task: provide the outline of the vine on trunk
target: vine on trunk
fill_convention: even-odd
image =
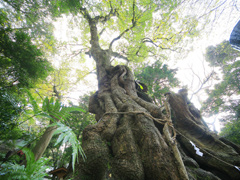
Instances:
[[[233,166],[239,166],[240,162],[239,149],[233,148],[222,141],[206,127],[199,112],[187,98],[185,93],[181,90],[178,94],[172,93],[167,93],[166,96],[165,108],[161,108],[139,97],[136,88],[133,75],[127,66],[123,66],[110,67],[106,71],[106,76],[102,78],[105,82],[98,91],[90,98],[89,107],[89,111],[95,114],[97,123],[84,129],[82,146],[87,157],[86,162],[81,161],[76,169],[78,169],[80,174],[75,176],[75,179],[134,179],[138,180],[149,179],[170,179],[174,180],[207,178],[212,179],[229,178],[234,179],[238,179],[239,171]],[[197,155],[191,143],[192,142],[204,152],[208,152],[201,157]],[[227,164],[218,160],[223,159]],[[176,129],[177,137],[175,134]]]

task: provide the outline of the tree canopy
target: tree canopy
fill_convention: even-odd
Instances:
[[[210,64],[210,66],[215,67],[217,72],[218,70],[222,75],[220,82],[215,85],[214,89],[207,91],[209,97],[204,104],[204,110],[211,115],[215,114],[213,113],[226,112],[233,113],[235,108],[239,104],[238,100],[239,90],[240,85],[239,82],[239,60],[240,52],[232,48],[228,41],[224,41],[220,44],[215,46],[211,46],[207,48],[206,55],[206,59]]]
[[[0,74],[1,78],[0,87],[0,92],[1,96],[0,100],[1,108],[0,112],[1,126],[2,130],[1,133],[5,134],[7,129],[13,129],[17,124],[17,120],[25,105],[26,100],[23,96],[22,88],[31,88],[35,86],[39,80],[44,80],[52,69],[51,63],[48,62],[41,49],[33,42],[33,38],[30,37],[30,35],[20,28],[13,28],[15,25],[11,20],[7,12],[3,7],[0,10],[0,52],[0,59],[1,63],[0,68]]]
[[[240,55],[240,52],[232,48],[228,41],[224,41],[219,44],[215,46],[211,46],[207,48],[206,53],[206,60],[211,64],[209,65],[218,69],[220,77],[222,73],[221,81],[215,85],[214,89],[208,90],[208,98],[204,104],[202,108],[205,113],[209,115],[215,115],[219,113],[226,114],[221,117],[221,121],[225,126],[220,134],[234,142],[239,144],[239,97],[240,87],[239,80],[240,76],[239,71],[240,63],[239,59]]]
[[[187,43],[197,36],[205,26],[207,17],[226,2],[219,1],[205,1],[163,0],[159,1],[151,0],[134,0],[126,1],[112,0],[94,1],[90,0],[82,1],[73,0],[31,1],[11,1],[5,0],[0,2],[1,6],[0,49],[0,74],[3,80],[0,84],[2,107],[0,112],[1,128],[8,134],[16,132],[17,137],[26,140],[28,146],[33,152],[23,149],[26,159],[18,158],[18,149],[8,153],[2,154],[3,177],[11,177],[11,169],[13,175],[20,174],[17,178],[22,177],[41,178],[46,175],[40,167],[47,163],[56,168],[62,165],[68,165],[68,171],[76,170],[70,178],[103,179],[190,179],[194,180],[206,178],[213,179],[225,178],[238,179],[236,167],[240,161],[239,153],[240,148],[210,132],[201,115],[187,97],[187,90],[183,89],[177,93],[171,92],[171,88],[176,87],[180,81],[175,77],[177,69],[173,69],[167,65],[167,60],[173,57],[171,53],[183,53]],[[97,75],[98,89],[88,97],[84,97],[78,105],[66,104],[63,94],[69,90],[71,85],[76,83],[89,72],[81,62],[91,62],[94,59],[95,66],[91,72]],[[235,52],[228,53],[223,49],[213,49],[208,53],[210,64],[219,66],[224,71],[238,73],[238,60],[228,60],[233,57]],[[62,21],[64,16],[67,24],[71,29],[67,42],[58,42],[53,38],[52,25],[54,20]],[[236,79],[228,75],[224,78],[230,81],[220,87],[228,89],[230,95],[235,87]],[[192,13],[188,10],[195,6],[204,8],[203,14]],[[54,70],[50,63],[55,57],[60,65]],[[14,137],[3,133],[1,135],[5,141],[14,139]],[[73,74],[74,65],[70,65],[70,60],[74,64],[75,59],[79,67]],[[204,153],[204,157],[195,152],[197,145]],[[86,101],[88,101],[88,111],[95,115],[95,124],[92,116],[87,113]],[[52,160],[47,162],[42,156],[47,156]]]

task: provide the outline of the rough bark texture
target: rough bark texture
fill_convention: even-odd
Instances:
[[[100,180],[106,179],[121,180],[183,180],[187,179],[194,180],[216,180],[220,179],[227,180],[235,180],[240,179],[240,172],[233,166],[240,166],[240,147],[221,139],[214,134],[210,132],[201,117],[200,113],[189,101],[187,97],[187,93],[184,89],[177,94],[171,93],[166,94],[168,102],[165,106],[165,108],[161,108],[149,102],[149,98],[142,98],[136,89],[133,75],[127,66],[121,66],[111,67],[110,58],[112,54],[111,47],[107,51],[100,48],[97,30],[97,24],[101,17],[92,18],[84,8],[81,9],[83,15],[89,24],[91,37],[91,54],[95,61],[97,66],[98,88],[98,92],[91,96],[89,104],[89,112],[94,113],[96,118],[97,124],[87,126],[83,133],[82,146],[87,158],[84,162],[80,156],[80,161],[76,166],[75,180],[79,179]],[[203,156],[197,155],[191,142],[193,143],[203,152]],[[176,140],[174,133],[177,132]],[[173,124],[170,121],[172,116]]]
[[[161,133],[154,123],[154,118],[163,118],[160,108],[151,103],[145,101],[137,96],[134,79],[132,74],[128,68],[124,66],[117,66],[112,68],[108,71],[109,89],[95,94],[90,98],[89,111],[96,114],[97,124],[89,126],[84,130],[83,137],[83,148],[87,157],[87,161],[80,164],[81,175],[75,179],[85,179],[104,179],[107,175],[111,175],[113,179],[175,179],[173,180],[181,179],[181,172],[179,169],[179,164],[174,154],[171,142],[166,139]],[[163,125],[161,125],[161,130],[163,130]]]
[[[74,179],[94,179],[98,180],[105,179],[130,179],[139,180],[143,179],[150,180],[156,179],[161,180],[167,180],[190,179],[194,180],[203,179],[227,179],[240,179],[240,173],[234,166],[240,166],[239,147],[230,143],[226,143],[214,134],[205,126],[198,110],[190,103],[185,94],[181,92],[178,94],[171,93],[167,94],[172,111],[172,116],[174,127],[177,133],[177,141],[172,140],[172,134],[166,119],[167,115],[163,115],[159,107],[138,97],[136,90],[133,76],[129,69],[125,66],[118,66],[108,69],[106,78],[109,83],[105,86],[104,90],[97,92],[91,97],[88,110],[96,115],[97,124],[86,127],[83,134],[83,148],[87,157],[86,162],[80,162],[77,168],[79,172]],[[190,141],[192,141],[203,153],[202,157],[197,155]]]
[[[196,179],[207,179],[206,176],[210,179],[240,179],[240,172],[233,166],[239,166],[240,164],[239,146],[227,141],[225,141],[218,137],[217,135],[210,131],[206,127],[202,122],[202,119],[198,111],[192,104],[188,104],[186,100],[186,95],[180,93],[178,94],[170,94],[169,102],[174,113],[174,119],[173,117],[174,126],[179,134],[177,139],[182,153],[183,159],[190,175],[189,176]],[[190,141],[192,141],[200,150],[203,154],[203,157],[197,155]],[[197,113],[194,115],[192,114]]]

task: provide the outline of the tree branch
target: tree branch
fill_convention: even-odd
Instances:
[[[112,5],[111,8],[111,9],[108,15],[104,16],[96,16],[94,19],[99,22],[99,21],[103,23],[107,22],[110,18],[111,20],[111,17],[116,16],[117,12],[117,10],[112,8]],[[111,3],[109,4],[111,5]]]
[[[216,10],[227,2],[227,0],[226,0],[220,4],[209,11],[197,18],[199,18],[199,19],[207,15]]]
[[[155,43],[154,43],[152,39],[148,38],[143,38],[145,39],[142,39],[143,44],[144,43],[148,42],[153,44],[155,47],[160,47]]]
[[[86,9],[87,8],[82,8],[81,6],[80,11],[80,12],[87,21],[88,21],[90,29],[91,38],[90,43],[93,49],[94,48],[98,48],[100,47],[99,42],[98,34],[97,29],[98,18],[97,17],[93,18],[91,17],[89,13]]]
[[[156,44],[157,43],[153,42],[153,40],[149,38],[145,38],[141,40],[143,41],[141,42],[146,43],[150,43],[154,45],[154,46],[162,49],[163,51],[164,49],[167,50],[176,51],[176,49],[166,48]]]
[[[112,49],[112,46],[114,42],[118,40],[126,33],[134,27],[135,26],[131,26],[131,27],[126,29],[118,36],[112,40],[109,46],[109,49]]]
[[[107,29],[105,28],[104,28],[100,31],[99,36],[103,35],[101,34]]]
[[[133,12],[132,25],[135,25],[136,23],[136,22],[135,18],[136,20],[135,15],[135,0],[133,2]]]
[[[90,15],[86,9],[86,8],[81,7],[80,10],[80,12],[88,22],[92,20],[92,19]]]
[[[117,57],[115,58],[120,58],[126,60],[128,63],[129,61],[129,59],[125,56],[122,55],[117,52],[112,52],[112,56]]]
[[[100,33],[100,34],[97,33],[97,28],[96,26],[98,22],[102,22],[103,23],[107,22],[110,18],[116,15],[117,11],[117,10],[112,8],[112,6],[111,5],[111,9],[109,13],[105,16],[97,16],[93,18],[90,15],[86,8],[80,8],[80,11],[81,13],[88,22],[90,27],[91,35],[91,42],[90,40],[91,45],[96,47],[100,47],[99,44],[99,39],[98,35],[101,35],[101,33],[106,29],[103,29]]]
[[[133,15],[132,22],[132,26],[126,29],[118,36],[112,40],[109,46],[110,51],[112,48],[113,43],[118,40],[126,33],[130,30],[134,28],[135,27],[137,23],[135,22],[137,22],[135,16],[135,1],[133,1]]]
[[[197,94],[209,80],[212,76],[212,74],[213,76],[215,72],[213,71],[209,74],[208,78],[207,76],[206,78],[202,83],[198,90],[194,92],[191,96],[190,101],[192,99],[193,95]]]

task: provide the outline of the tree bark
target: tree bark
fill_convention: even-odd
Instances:
[[[204,179],[217,180],[222,179],[227,180],[231,179],[235,180],[240,179],[240,172],[234,167],[240,165],[239,147],[232,147],[230,143],[226,144],[216,135],[209,131],[201,117],[200,113],[189,101],[186,95],[181,90],[178,94],[170,93],[166,94],[168,100],[164,110],[150,102],[144,100],[139,97],[135,85],[134,76],[128,67],[119,65],[113,68],[110,63],[111,50],[104,50],[99,46],[97,30],[97,19],[91,18],[83,8],[83,15],[88,20],[91,36],[91,53],[97,65],[98,91],[90,97],[89,108],[89,112],[94,113],[97,123],[86,127],[83,132],[82,146],[87,158],[85,162],[80,156],[80,161],[76,166],[75,180],[101,180],[105,179],[124,180],[183,180],[187,179],[194,180]],[[203,156],[197,155],[193,145],[199,148]]]
[[[180,168],[179,158],[174,155],[174,147],[165,135],[160,134],[163,129],[163,124],[160,132],[153,122],[163,118],[160,108],[151,103],[144,101],[137,96],[134,79],[130,70],[125,66],[115,66],[108,74],[110,82],[107,90],[100,91],[91,97],[89,107],[89,111],[96,114],[97,124],[89,126],[84,130],[83,137],[83,142],[82,146],[87,157],[86,162],[78,164],[81,176],[76,178],[77,179],[81,177],[87,179],[104,179],[107,175],[111,175],[114,179],[173,179],[187,179],[186,172],[183,172],[184,168]]]
[[[240,173],[235,166],[240,166],[240,147],[230,142],[228,143],[224,142],[222,139],[212,132],[203,124],[201,116],[196,108],[192,104],[188,104],[185,97],[181,93],[177,94],[172,93],[169,98],[169,102],[174,113],[173,123],[176,130],[178,134],[177,138],[182,154],[185,165],[190,176],[198,176],[194,179],[203,179],[207,177],[210,179],[240,179]],[[191,143],[192,141],[200,150],[203,154],[202,157],[196,154],[196,153]],[[191,112],[195,108],[195,113]],[[192,162],[189,164],[190,160]]]
[[[57,127],[55,126],[50,126],[52,127],[48,127],[37,143],[33,150],[34,155],[35,157],[35,161],[36,161],[41,158],[46,149],[50,142],[52,138],[53,134]]]
[[[87,161],[81,161],[77,166],[79,174],[75,176],[75,179],[142,179],[150,180],[155,179],[162,180],[192,179],[190,180],[207,179],[217,180],[222,179],[240,179],[240,173],[234,166],[240,166],[239,147],[235,145],[231,147],[231,143],[226,144],[215,134],[210,131],[202,122],[200,114],[191,113],[192,108],[185,100],[181,93],[177,94],[171,93],[167,95],[169,98],[169,103],[171,107],[174,127],[177,133],[177,138],[175,142],[172,138],[173,134],[171,128],[164,119],[165,115],[160,112],[156,113],[157,109],[153,104],[142,100],[138,97],[133,95],[134,91],[128,94],[128,88],[120,83],[120,79],[123,72],[127,71],[124,83],[132,81],[127,81],[128,77],[132,77],[128,68],[124,66],[118,66],[113,69],[114,74],[111,79],[111,91],[106,92],[102,95],[98,93],[92,96],[89,106],[90,112],[95,113],[97,122],[95,125],[88,126],[84,131],[83,136],[83,148],[87,157]],[[192,142],[197,146],[203,154],[203,156],[197,155],[195,150],[191,143]]]

